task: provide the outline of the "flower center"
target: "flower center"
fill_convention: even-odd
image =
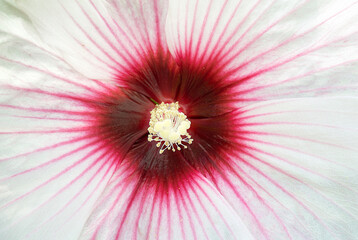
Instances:
[[[149,142],[154,141],[159,142],[155,145],[160,148],[159,153],[162,154],[166,149],[171,150],[175,153],[175,147],[177,150],[181,150],[181,146],[186,149],[187,147],[184,143],[192,144],[193,140],[187,131],[190,127],[191,122],[187,118],[185,114],[179,111],[179,102],[169,104],[165,103],[157,104],[155,108],[151,112],[151,116],[148,131],[149,131],[148,140]]]

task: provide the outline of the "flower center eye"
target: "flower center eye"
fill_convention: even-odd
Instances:
[[[175,149],[180,150],[182,145],[186,150],[187,146],[184,144],[192,144],[193,140],[187,131],[190,127],[191,123],[187,118],[185,114],[179,111],[179,103],[177,102],[175,103],[164,103],[158,104],[151,112],[151,116],[148,131],[149,131],[148,140],[149,142],[154,141],[159,142],[155,145],[160,148],[159,153],[162,154],[166,150],[171,150],[175,153]]]

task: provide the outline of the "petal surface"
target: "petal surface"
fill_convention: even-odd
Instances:
[[[250,229],[257,239],[357,239],[358,233],[358,176],[357,172],[358,168],[358,141],[357,136],[358,98],[345,98],[297,99],[266,102],[247,108],[241,116],[241,128],[242,136],[240,141],[243,146],[223,177],[219,175],[217,184],[220,191],[236,210]]]
[[[33,42],[40,41],[35,29],[30,20],[26,14],[9,3],[5,0],[0,0],[0,30],[7,33],[17,37],[23,39]]]
[[[118,170],[99,201],[83,232],[81,239],[101,239],[105,240],[118,239],[246,239],[253,239],[246,227],[235,212],[215,188],[200,174],[188,176],[185,182],[173,182],[169,181],[164,184],[158,180],[158,184],[146,185],[145,180],[140,178],[135,172],[131,171],[131,167],[127,162]]]
[[[345,95],[357,92],[358,61],[357,57],[358,49],[358,27],[356,23],[358,19],[358,5],[356,1],[347,0],[341,1],[333,0],[297,1],[271,0],[267,1],[231,0],[208,1],[204,0],[186,1],[170,1],[166,28],[168,47],[179,63],[195,65],[198,69],[210,69],[213,73],[222,72],[222,80],[229,84],[237,86],[237,92],[241,99],[256,101],[280,98],[325,95]]]
[[[164,45],[162,30],[164,22],[166,7],[166,1],[140,1],[110,0],[106,1],[100,0],[80,1],[64,0],[66,1],[49,0],[41,0],[39,1],[16,1],[15,6],[18,10],[26,14],[33,24],[41,39],[43,40],[42,45],[48,45],[67,61],[78,71],[88,77],[113,80],[113,77],[120,73],[127,71],[137,64],[141,56],[151,50],[155,50],[160,45]]]
[[[52,55],[46,50],[12,34],[6,34],[2,32],[0,36],[0,188],[0,239],[62,239],[74,239],[78,238],[83,226],[91,211],[94,203],[104,188],[114,170],[114,166],[111,161],[115,154],[101,149],[101,145],[87,132],[91,116],[81,99],[90,99],[93,94],[104,89],[102,85],[95,80],[91,80],[78,73],[59,58]]]

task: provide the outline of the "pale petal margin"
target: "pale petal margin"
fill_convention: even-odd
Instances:
[[[87,77],[108,80],[113,80],[115,76],[128,70],[140,63],[140,59],[152,50],[156,50],[159,44],[165,46],[163,25],[166,12],[166,1],[162,1],[96,0],[81,1],[77,0],[52,0],[18,1],[11,1],[19,10],[27,14],[43,41],[51,47],[77,70]]]
[[[170,0],[166,29],[168,45],[172,53],[176,57],[178,62],[186,62],[195,63],[199,69],[205,68],[224,72],[223,80],[238,86],[237,91],[240,99],[259,100],[266,100],[275,98],[326,95],[342,95],[357,94],[358,60],[358,2],[354,0],[313,0],[309,1],[295,0],[290,1],[282,0],[257,0],[253,1],[245,0],[186,0],[180,1]]]
[[[241,122],[238,128],[240,135],[238,142],[243,146],[238,156],[232,159],[232,164],[224,176],[219,175],[217,185],[223,195],[232,205],[250,229],[257,239],[325,239],[357,239],[358,231],[358,98],[348,97],[335,98],[307,98],[265,102],[245,108],[240,117]]]

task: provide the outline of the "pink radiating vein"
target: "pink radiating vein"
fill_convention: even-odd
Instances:
[[[155,13],[155,21],[156,31],[157,43],[158,47],[161,46],[163,46],[163,44],[161,40],[161,35],[162,31],[160,27],[160,23],[159,12],[158,4],[156,0],[154,0],[153,3],[153,8],[155,9],[153,9]]]
[[[143,53],[147,53],[144,51],[149,51],[147,50],[152,48],[151,47],[149,39],[146,39],[141,29],[142,29],[141,27],[143,23],[136,20],[134,20],[135,26],[139,33],[141,38],[141,42],[138,42],[139,47],[140,46],[145,45],[145,48],[142,48]],[[130,5],[129,10],[130,11],[132,16],[136,16],[136,14],[133,10],[133,6],[131,5],[132,1],[125,0],[128,5]],[[136,36],[133,34],[133,30],[130,26],[126,20],[123,20],[126,18],[121,17],[123,21],[127,26],[132,35],[132,36]],[[142,15],[142,12],[141,13]]]
[[[300,205],[310,212],[310,214],[317,218],[318,218],[316,215],[311,212],[311,210],[293,195],[272,179],[262,172],[257,168],[242,158],[239,159],[246,165],[262,176],[274,185],[279,189],[290,197]],[[262,188],[261,185],[259,185],[262,189],[270,195],[266,190],[263,186]],[[302,224],[303,227],[308,230],[305,225]],[[294,214],[293,212],[293,216],[296,216],[295,212]],[[247,177],[249,175],[245,173]],[[290,209],[288,210],[291,212],[292,212]],[[234,165],[238,166],[237,164]],[[277,202],[279,201],[277,200],[276,200]],[[297,219],[298,221],[300,220],[298,219]],[[287,207],[286,209],[288,209]]]
[[[219,13],[217,17],[216,18],[213,29],[211,29],[211,32],[209,36],[208,40],[205,45],[204,48],[204,49],[208,49],[209,46],[212,41],[215,32],[217,27],[218,26],[224,11],[227,5],[228,1],[229,0],[225,0],[224,4],[223,4]],[[204,51],[204,53],[202,54],[198,63],[200,64],[198,65],[202,65],[204,57],[205,57],[208,51]],[[236,12],[237,9],[241,2],[241,0],[240,0],[236,7],[234,12]],[[226,27],[228,26],[228,23],[227,23],[225,29],[222,31],[226,31]],[[230,20],[228,22],[231,22],[232,18],[230,18]],[[179,20],[178,22],[180,22]],[[211,5],[211,2],[210,3]],[[219,38],[220,40],[220,37]]]
[[[196,14],[197,16],[197,10],[199,1],[196,1],[194,13],[192,26],[190,36],[189,45],[189,49],[185,51],[187,52],[185,53],[187,53],[189,58],[191,58],[192,53],[193,37],[194,39],[193,33],[194,35],[194,29],[193,25],[194,27],[196,23],[195,20],[197,19]],[[186,39],[186,42],[188,42],[188,39]],[[187,13],[190,11],[186,11]]]
[[[192,215],[195,215],[198,221],[203,233],[205,234],[205,238],[208,239],[209,239],[209,236],[208,236],[200,216],[199,215],[196,208],[195,207],[193,203],[192,199],[189,194],[187,187],[184,183],[181,188],[183,191],[183,202],[185,202],[184,198],[185,200],[186,198],[189,202],[189,206],[190,204],[193,213],[189,213],[188,215],[190,220]],[[194,227],[193,229],[195,229]]]
[[[289,192],[283,187],[277,183],[273,180],[258,169],[256,167],[252,166],[257,171],[268,180],[271,182],[281,190],[287,194],[302,206],[309,212],[313,215],[312,216],[316,218],[321,224],[324,227],[329,231],[332,236],[333,236],[338,240],[336,237],[338,237],[331,231],[330,231],[329,227],[323,222],[321,220],[314,212],[299,200],[292,194]],[[251,154],[247,152],[245,152],[245,156],[246,155],[268,166],[280,172],[285,175],[289,176],[290,177],[292,175],[289,175],[280,169],[277,168],[266,162]]]
[[[225,221],[222,217],[220,213],[215,206],[216,205],[212,203],[211,200],[202,189],[199,188],[200,187],[198,183],[193,179],[192,179],[193,181],[188,181],[188,187],[191,188],[192,191],[196,197],[197,202],[199,203],[204,212],[211,224],[214,229],[221,239],[224,239],[222,235],[218,230],[213,221],[213,220],[206,210],[204,205],[201,200],[201,199],[195,189],[193,185],[194,181],[199,189],[200,189],[207,199],[211,202],[213,207],[215,207],[216,211],[219,213],[221,218]],[[228,228],[232,231],[229,225]],[[226,221],[225,224],[227,225]]]
[[[326,179],[351,191],[356,193],[358,192],[353,190],[353,189],[346,186],[336,181],[321,174],[313,172],[308,169],[290,162],[283,158],[279,157],[276,155],[263,151],[260,150],[256,148],[252,148],[253,151],[259,152],[265,155],[270,156],[286,163],[292,166],[303,169],[304,170],[311,173],[311,174],[319,176]],[[345,209],[333,200],[309,185],[297,178],[285,172],[284,173],[284,174],[294,179],[304,185],[318,194],[344,212],[356,220],[358,220],[358,218],[353,215],[347,210]],[[276,168],[274,169],[278,169],[280,168]],[[267,162],[265,161],[264,161],[262,162]],[[272,166],[271,163],[270,166]]]
[[[159,195],[159,188],[157,187],[156,186],[155,191],[152,200],[151,208],[149,216],[149,223],[147,229],[147,231],[145,235],[145,239],[149,239],[149,235],[152,228],[152,222],[153,224],[152,218],[153,220],[153,215],[154,209],[156,205],[155,202]]]
[[[183,224],[183,215],[181,207],[181,204],[180,204],[182,200],[181,201],[178,197],[178,190],[176,190],[181,188],[178,186],[176,186],[173,190],[174,198],[177,211],[178,209],[178,213],[180,228],[183,240],[184,239],[186,239],[185,235],[186,236]],[[191,229],[192,231],[191,220],[190,222]],[[196,239],[196,238],[197,237],[193,238]],[[180,193],[180,190],[179,191]]]
[[[243,116],[238,118],[240,121],[250,119],[264,117],[268,116],[285,114],[290,113],[308,113],[306,114],[315,113],[328,113],[347,114],[357,114],[358,116],[358,112],[350,112],[330,110],[287,110],[289,111],[284,110],[286,111],[269,112]],[[276,102],[279,103],[281,102]]]
[[[217,41],[216,42],[213,48],[214,49],[218,49],[220,41],[223,37],[226,32],[234,17],[242,2],[242,0],[239,0],[239,1],[236,6],[230,17],[221,33],[220,34]],[[209,54],[208,62],[210,62],[213,58],[214,51],[211,51],[210,56]],[[238,29],[241,24],[240,22],[236,30],[238,30]],[[221,14],[217,17],[219,18]],[[222,51],[222,49],[218,50],[221,51]],[[260,1],[256,2],[259,3],[259,2]]]
[[[299,5],[294,8],[293,9],[282,16],[275,21],[259,34],[256,36],[243,47],[236,52],[235,54],[222,64],[222,66],[224,66],[229,63],[233,61],[233,59],[237,58],[242,52],[259,39],[268,31],[270,30],[282,20],[284,19],[291,14],[296,11],[303,5],[308,1],[306,0]],[[235,46],[237,46],[241,40],[256,24],[259,19],[265,14],[274,3],[273,1],[259,16],[249,27],[239,38],[240,39],[236,40],[226,52],[222,52],[218,57],[221,55],[221,57],[217,59],[220,62],[231,52],[234,50]],[[223,45],[224,49],[225,45]]]
[[[236,85],[237,85],[247,81],[259,75],[273,70],[290,62],[296,59],[304,56],[315,51],[316,51],[329,45],[340,41],[348,37],[349,36],[356,34],[358,32],[356,32],[349,34],[349,35],[332,41],[307,50],[299,53],[293,56],[272,65],[266,68],[258,70],[255,72],[245,76],[241,77],[240,76],[240,81],[234,82],[231,84]],[[234,71],[236,70],[230,70],[232,71],[226,73],[227,77],[236,72]]]
[[[109,157],[108,157],[106,161],[97,171],[90,179],[91,180],[87,181],[85,185],[80,189],[76,195],[75,195],[58,211],[44,222],[41,224],[43,225],[49,222],[59,214],[73,202],[88,186],[98,174],[99,172],[103,167],[109,160],[113,155],[113,154]],[[74,211],[73,212],[64,222],[67,222],[75,216],[79,210],[83,208],[90,198],[92,198],[94,194],[98,189],[103,182],[105,178],[113,167],[116,167],[112,164],[111,164],[93,189],[88,195],[88,196],[78,208]],[[60,228],[57,230],[60,231]],[[40,231],[40,226],[39,229]]]
[[[341,66],[348,65],[346,64],[351,64],[358,61],[358,59],[354,59],[336,64],[326,67],[309,71],[305,73],[280,81],[269,84],[259,86],[239,91],[236,92],[237,95],[240,95],[249,93],[270,87],[275,87],[273,86],[281,85],[287,82],[306,77],[307,76],[311,75],[328,70]],[[288,95],[293,93],[297,93],[313,91],[331,89],[339,89],[344,87],[339,87],[331,86],[333,87],[328,87],[313,89],[302,91],[294,91],[283,93],[267,95],[259,98],[265,99],[268,98],[281,96]],[[348,87],[347,88],[351,89],[354,87]]]
[[[145,53],[145,49],[142,46],[142,42],[145,42],[141,32],[139,27],[138,30],[140,33],[141,37],[141,41],[139,41],[133,32],[133,30],[127,21],[127,18],[122,16],[123,15],[119,14],[121,12],[119,7],[118,6],[117,1],[114,1],[114,7],[115,5],[116,12],[121,19],[121,25],[119,25],[116,20],[113,19],[113,21],[117,27],[127,39],[131,44],[136,51],[139,56],[141,56],[143,55],[139,53]],[[130,34],[131,34],[132,38],[128,36],[121,26],[122,25],[124,25],[126,26]],[[131,41],[134,40],[136,41],[136,44]],[[140,52],[138,51],[138,47],[140,48]],[[126,3],[130,5],[127,0]],[[134,14],[132,10],[131,12],[133,14]],[[136,26],[138,27],[137,23]]]
[[[320,156],[315,155],[311,154],[292,148],[286,146],[285,149],[296,152],[312,157],[313,157],[320,160],[329,162],[347,169],[354,171],[357,169],[351,168],[340,163],[329,159],[323,158]],[[274,146],[282,148],[284,147],[281,145],[276,144],[260,140],[252,139],[245,137],[246,138],[241,138],[241,140],[246,140],[254,142],[257,142]],[[324,144],[323,142],[322,144]],[[351,150],[350,148],[349,150]]]
[[[124,50],[130,58],[130,61],[126,60],[127,64],[128,64],[133,67],[134,66],[137,64],[139,64],[132,54],[131,55],[127,48],[127,47],[124,46],[122,42],[118,36],[114,31],[114,29],[110,26],[108,22],[101,13],[98,8],[93,2],[94,1],[90,0],[90,2],[92,6],[105,24],[111,33],[114,38],[115,36],[116,41],[119,43],[122,48],[122,50]],[[87,14],[89,18],[91,17],[86,13],[86,16]],[[79,2],[77,1],[76,1],[77,3]],[[120,52],[119,53],[120,55]]]
[[[39,108],[25,107],[16,106],[5,104],[0,104],[0,107],[7,108],[23,110],[27,111],[31,111],[53,113],[59,113],[71,115],[81,115],[90,116],[95,114],[93,112],[75,111],[64,110],[52,109]]]
[[[43,120],[63,121],[78,122],[92,122],[96,121],[92,119],[82,119],[66,118],[62,118],[46,117],[48,116],[42,117],[31,116],[17,115],[8,115],[9,117],[18,118],[30,119]]]
[[[195,66],[198,55],[202,40],[205,28],[206,28],[209,14],[210,14],[210,10],[213,2],[213,0],[210,0],[209,4],[206,10],[206,14],[203,21],[199,36],[198,41],[197,40],[194,56],[194,58],[190,60],[192,61]],[[196,21],[194,21],[193,26],[195,22]]]
[[[16,60],[10,59],[0,56],[0,60],[1,59],[5,61],[17,64],[28,68],[35,71],[43,73],[47,75],[63,81],[73,85],[78,86],[91,92],[94,92],[94,89],[79,83],[75,82],[64,77],[59,76],[51,72],[39,68]]]
[[[139,207],[137,215],[134,226],[133,231],[134,240],[137,240],[138,227],[140,226],[139,223],[140,219],[142,215],[143,210],[145,203],[148,204],[148,202],[145,202],[146,198],[146,193],[144,190],[141,194],[141,200],[139,202]],[[150,218],[149,221],[151,221]]]
[[[229,165],[227,166],[229,169],[229,170],[235,174],[245,186],[251,190],[257,197],[259,201],[269,209],[273,214],[283,228],[289,239],[292,239],[292,237],[288,231],[288,230],[281,218],[274,210],[271,206],[269,206],[266,202],[251,185],[246,181]],[[222,175],[222,177],[227,183],[231,183],[231,181],[224,175]],[[232,184],[230,186],[235,193],[240,194]]]
[[[152,50],[154,50],[152,44],[151,45],[151,40],[148,30],[147,22],[144,18],[143,5],[142,0],[138,0],[140,1],[140,16],[142,20],[142,24],[144,25],[144,31],[146,36],[146,40],[145,43],[149,43],[145,45],[147,45],[147,49],[151,50],[151,52],[155,52]]]
[[[197,235],[193,221],[191,214],[193,214],[194,213],[189,213],[189,209],[184,196],[186,190],[185,188],[182,190],[177,191],[179,192],[180,199],[177,200],[180,201],[183,203],[184,210],[189,220],[189,225],[193,234],[195,240],[197,239]],[[184,228],[183,231],[185,231]],[[184,234],[183,236],[185,236]],[[200,226],[200,223],[199,224]]]
[[[12,175],[5,178],[0,179],[0,182],[6,180],[25,174],[41,169],[52,164],[64,159],[65,158],[81,151],[84,150],[98,141],[97,140],[88,143],[82,146],[77,148],[51,160],[34,167],[30,168],[18,173]],[[68,167],[64,170],[56,175],[57,177],[61,176],[61,175],[63,171],[66,172],[68,171],[73,167],[77,165],[77,163],[84,162],[82,161],[86,159],[84,158],[83,157],[80,161],[76,162],[69,167]]]
[[[227,29],[227,27],[225,27],[225,28],[213,49],[218,49],[215,55],[214,56],[215,51],[212,51],[208,59],[210,59],[208,60],[214,59],[220,56],[220,54],[234,36],[236,32],[240,29],[242,25],[252,13],[256,8],[261,1],[262,0],[258,0],[253,6],[247,13],[243,18],[242,21],[239,22],[235,28],[232,33],[222,45],[222,46],[219,50],[218,48],[219,42],[223,41],[221,39],[222,37],[225,33]],[[233,19],[234,15],[232,15],[229,22]],[[240,4],[240,1],[239,4],[238,3],[237,8]]]
[[[237,162],[233,161],[232,164],[236,166],[240,172],[238,172],[235,170],[233,170],[237,175],[246,177],[249,181],[253,182],[254,184],[271,198],[275,201],[280,205],[280,207],[284,208],[292,214],[296,219],[296,221],[300,223],[301,227],[303,227],[307,232],[311,231],[299,220],[301,219],[296,217],[297,214],[295,213],[290,209],[285,206],[273,195],[268,191],[267,191],[265,187],[264,187],[260,184],[253,178],[242,168],[241,168]],[[244,164],[248,166],[259,174],[261,175],[257,170],[256,168],[246,162],[244,159],[240,158],[240,161],[244,163]],[[257,192],[256,192],[257,194],[259,193]]]
[[[111,48],[111,49],[115,51],[115,53],[123,59],[127,66],[134,67],[133,62],[133,61],[128,60],[127,57],[125,57],[111,41],[101,30],[89,15],[86,10],[84,10],[82,6],[78,1],[79,0],[75,0],[76,3],[81,10],[84,15],[89,21],[102,38]],[[101,16],[101,15],[96,7],[94,7],[98,14]],[[109,25],[108,24],[107,26],[110,31],[111,29]],[[129,69],[125,68],[123,69],[127,70]],[[125,47],[124,49],[126,51],[127,51]],[[92,4],[93,5],[92,1],[90,1]],[[130,54],[129,57],[132,57]],[[116,62],[117,64],[119,63],[117,62]],[[103,20],[103,15],[102,18]]]
[[[227,180],[224,179],[226,182],[234,192],[234,193],[238,199],[244,206],[248,211],[253,218],[260,230],[265,237],[266,239],[270,239],[269,238],[266,231],[263,227],[262,223],[259,221],[258,217],[253,211],[249,205],[242,197],[238,192],[233,189],[236,189],[235,188],[231,182]]]
[[[21,157],[27,156],[31,154],[33,154],[51,149],[57,148],[63,146],[85,140],[89,139],[94,136],[83,136],[81,137],[80,137],[65,141],[61,142],[48,146],[40,148],[24,153],[16,155],[11,157],[0,159],[0,162],[15,159]]]
[[[326,176],[313,171],[307,168],[301,166],[292,162],[286,160],[275,155],[260,150],[256,148],[253,148],[255,151],[263,153],[263,154],[271,156],[276,158],[290,165],[301,169],[314,175],[316,175],[326,179],[335,183],[347,189],[352,192],[358,193],[357,191],[333,179]],[[250,140],[250,138],[248,138],[244,140],[252,141],[256,142],[273,146],[297,152],[310,156],[309,154],[303,152],[292,148],[286,147],[281,145],[268,142],[260,140]],[[322,160],[325,160],[321,158],[317,158],[319,159]],[[333,164],[336,162],[332,162]]]
[[[123,192],[128,189],[129,183],[125,181],[121,181],[121,180],[128,179],[127,176],[122,176],[127,172],[130,170],[128,166],[127,169],[123,170],[121,175],[116,177],[118,182],[106,196],[103,196],[102,200],[97,203],[97,206],[101,206],[107,200],[112,196],[114,195],[115,191],[119,191],[116,197],[113,202],[113,203],[107,211],[107,212],[98,217],[98,220],[96,224],[97,226],[95,230],[92,235],[91,240],[95,240],[99,230],[102,225],[117,203],[122,196]],[[125,185],[123,186],[121,188],[121,185]]]
[[[237,67],[235,71],[241,69],[245,66],[259,58],[261,58],[267,54],[291,42],[308,34],[315,30],[322,25],[333,19],[351,8],[353,5],[357,4],[357,1],[338,12],[325,19],[316,25],[304,32],[300,34],[296,35],[273,47],[251,58],[244,63]],[[221,65],[224,66],[230,62],[234,59],[246,48],[252,44],[260,38],[263,34],[269,30],[275,25],[281,21],[279,20],[285,19],[286,15],[284,17],[280,19],[272,25],[271,25],[266,29],[265,29],[263,33],[257,36],[244,47],[236,53],[229,59],[224,63]],[[224,54],[222,58],[226,57],[225,56]],[[296,11],[297,9],[293,10]]]
[[[104,152],[102,155],[93,160],[91,164],[76,177],[60,189],[54,194],[34,209],[29,213],[22,217],[23,218],[24,218],[30,215],[41,208],[71,186],[80,179],[94,167],[100,162],[99,159],[105,156],[108,152]],[[109,159],[108,157],[98,169],[96,173],[91,176],[91,177],[81,189],[77,192],[73,198],[68,201],[67,202],[64,207],[63,207],[48,219],[42,223],[37,227],[37,231],[36,229],[33,229],[30,233],[26,234],[28,235],[31,233],[36,232],[40,230],[41,226],[48,222],[60,213],[75,199],[79,196],[88,185],[95,177],[98,173],[105,165],[108,161]],[[92,155],[102,148],[102,146],[99,146],[87,154],[83,159],[84,161],[89,159]],[[71,170],[76,167],[82,162],[78,161],[74,165],[70,166]],[[65,169],[65,171],[61,173],[64,174],[70,169]],[[18,219],[17,223],[21,221],[21,217],[20,219]],[[111,165],[109,168],[112,167]]]
[[[259,135],[264,135],[280,137],[297,139],[299,140],[311,142],[321,144],[328,145],[334,147],[348,150],[356,152],[358,152],[358,150],[353,148],[351,148],[344,146],[339,145],[325,142],[311,139],[294,136],[282,134],[275,133],[261,132],[246,132],[249,133]],[[257,141],[259,141],[258,139]]]
[[[249,63],[250,61],[262,56],[273,50],[282,46],[296,39],[297,38],[301,37],[317,28],[318,27],[328,21],[347,10],[348,9],[353,5],[357,3],[357,1],[349,6],[337,13],[324,20],[312,28],[301,34],[293,37],[294,38],[289,39],[282,43],[263,53],[258,55],[245,63],[243,64],[245,65]],[[245,77],[241,77],[241,81],[246,80],[258,75],[258,74],[266,72],[271,70],[284,64],[293,60],[298,57],[305,55],[313,51],[315,51],[322,47],[324,47],[337,41],[332,41],[332,42],[325,44],[324,44],[317,48],[314,48],[310,50],[305,52],[305,54],[298,54],[293,57],[294,58],[289,58],[281,63],[277,64],[265,69],[257,71],[256,72]],[[241,65],[234,69],[231,69],[226,75],[228,76],[236,72],[244,66]],[[231,61],[228,60],[224,63],[220,65],[222,66],[216,69],[220,70],[224,67]],[[218,54],[222,51],[220,50],[219,50],[217,54]],[[280,21],[278,21],[274,23],[276,24]],[[228,41],[232,38],[228,38],[228,40],[226,41]],[[224,54],[222,58],[226,56]],[[222,46],[226,46],[225,44]],[[273,25],[269,26],[272,27]],[[250,44],[253,43],[252,41]],[[345,38],[340,38],[343,39]]]
[[[111,64],[110,64],[96,54],[86,47],[86,45],[81,41],[74,36],[73,35],[73,34],[66,29],[65,28],[65,32],[66,32],[68,36],[66,36],[70,38],[77,43],[77,45],[83,49],[92,56],[98,61],[102,63],[110,69],[115,73],[119,72],[123,72],[121,70]]]
[[[74,24],[78,27],[77,28],[81,30],[81,31],[91,43],[95,45],[97,48],[99,50],[110,60],[117,64],[117,66],[122,67],[120,68],[128,71],[128,70],[125,66],[121,64],[115,59],[104,49],[86,32],[83,28],[74,18],[62,4],[60,3],[62,7],[65,11]]]

